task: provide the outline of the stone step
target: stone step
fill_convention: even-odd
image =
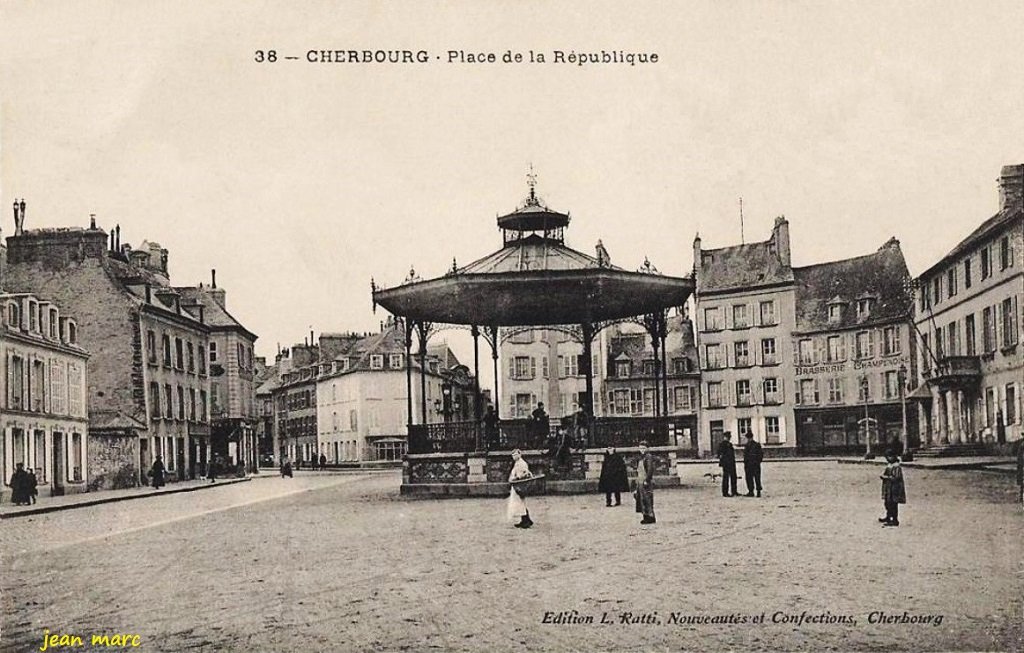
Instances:
[[[965,444],[954,444],[938,446],[918,450],[913,453],[915,457],[933,458],[938,457],[958,457],[981,456],[989,455],[984,446],[984,445],[976,443],[969,443]]]

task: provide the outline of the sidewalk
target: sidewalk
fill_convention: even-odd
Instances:
[[[916,458],[912,461],[900,463],[903,467],[918,469],[949,469],[990,471],[1002,473],[1016,473],[1015,462],[1012,457],[986,456],[973,456],[969,457],[936,457]],[[886,465],[885,456],[879,456],[870,460],[859,458],[847,457],[838,459],[839,464],[863,464]]]
[[[229,478],[211,483],[207,480],[200,479],[171,483],[158,490],[145,486],[116,490],[109,490],[50,497],[39,496],[38,503],[28,506],[18,506],[8,503],[0,504],[0,520],[46,513],[108,503],[202,490],[249,481],[254,477],[243,478]]]

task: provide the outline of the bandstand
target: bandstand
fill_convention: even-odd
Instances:
[[[520,448],[534,471],[546,474],[542,491],[552,493],[595,491],[605,446],[616,446],[634,470],[638,442],[646,440],[655,459],[657,484],[678,484],[675,460],[698,455],[696,432],[684,434],[680,420],[668,414],[665,348],[668,309],[683,306],[694,290],[693,278],[661,275],[649,264],[634,272],[613,265],[599,240],[595,257],[567,247],[564,237],[571,216],[546,207],[535,194],[535,180],[531,174],[528,197],[514,212],[496,218],[503,242],[501,249],[461,268],[455,265],[443,276],[423,281],[412,271],[401,285],[387,288],[371,282],[374,307],[381,306],[403,322],[406,352],[408,452],[404,459],[402,493],[441,496],[494,495],[507,493],[511,449]],[[498,358],[501,342],[515,333],[534,328],[559,330],[582,345],[580,364],[586,388],[578,415],[545,425],[528,419],[501,419]],[[654,351],[655,387],[654,415],[641,417],[595,417],[591,345],[602,329],[625,320],[644,325]],[[429,424],[425,386],[427,340],[444,325],[468,327],[473,339],[475,392],[474,419]],[[481,337],[489,347],[493,369],[496,419],[484,420],[479,382]],[[565,428],[572,441],[571,456],[556,463],[548,454],[559,429]],[[413,406],[414,360],[419,368],[419,406]],[[413,352],[414,334],[419,351]]]

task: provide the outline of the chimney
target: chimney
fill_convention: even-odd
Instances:
[[[215,289],[217,288],[216,279],[216,271],[215,269],[211,269],[211,287]]]
[[[147,283],[145,286],[146,299],[146,303],[148,304],[152,303],[152,290],[151,285]]]
[[[216,278],[216,270],[211,268],[211,287],[206,291],[221,308],[226,310],[226,290],[217,287]]]
[[[698,232],[695,236],[693,243],[693,270],[695,275],[699,272],[702,262],[701,258],[702,246],[701,238]]]
[[[778,258],[785,267],[791,267],[791,258],[789,228],[789,224],[784,215],[779,215],[775,220],[772,238]]]
[[[26,210],[26,204],[24,199],[19,200],[15,199],[13,204],[15,224],[15,236],[19,236],[23,234],[24,223]]]
[[[120,229],[119,223],[115,228],[116,236],[116,242],[114,250],[121,253]]]
[[[96,223],[95,214],[90,214],[90,230],[96,230],[97,228]]]
[[[1000,177],[998,181],[999,187],[1000,212],[1010,211],[1015,209],[1024,210],[1024,164],[1002,166]]]
[[[115,247],[115,233],[113,229],[110,232],[108,251],[114,251]]]

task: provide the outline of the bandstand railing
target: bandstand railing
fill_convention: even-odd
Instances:
[[[408,450],[409,454],[442,453],[448,453],[473,451],[477,449],[478,432],[479,424],[474,421],[460,421],[411,426],[409,431]]]

